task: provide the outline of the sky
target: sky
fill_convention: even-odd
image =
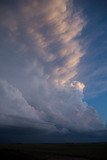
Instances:
[[[106,108],[107,100],[107,31],[107,4],[106,0],[37,0],[0,0],[0,138],[0,142],[79,142],[102,141],[107,141],[107,106]]]

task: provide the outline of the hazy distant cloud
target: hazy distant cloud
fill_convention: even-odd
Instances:
[[[23,122],[25,123],[25,125],[31,120],[39,122],[41,121],[41,118],[42,112],[38,112],[38,111],[33,108],[35,107],[30,106],[22,95],[22,94],[19,90],[8,83],[6,81],[0,80],[0,123],[13,125],[24,125]],[[23,121],[21,120],[24,120],[25,117],[25,122]],[[17,118],[18,116],[19,118],[18,120]],[[28,118],[28,122],[26,121]],[[16,117],[16,120],[15,118]],[[21,123],[22,121],[22,124]]]

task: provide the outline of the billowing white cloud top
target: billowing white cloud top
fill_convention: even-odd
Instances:
[[[80,91],[82,90],[78,90],[77,86],[71,86],[67,85],[62,88],[56,88],[47,82],[47,86],[43,86],[43,84],[40,86],[42,90],[38,90],[38,95],[39,93],[40,97],[37,97],[39,99],[36,99],[36,94],[35,95],[35,100],[34,98],[35,104],[37,100],[40,106],[36,106],[32,106],[28,104],[28,103],[22,95],[22,93],[16,88],[11,85],[7,82],[2,80],[0,80],[0,123],[3,124],[9,125],[24,126],[30,126],[38,128],[42,128],[47,129],[53,131],[68,131],[73,129],[80,130],[88,130],[101,129],[103,126],[103,124],[99,118],[94,108],[87,106],[87,104],[82,100],[83,94],[84,93]],[[76,82],[79,83],[80,85],[80,82]],[[37,92],[37,87],[36,90]]]
[[[84,91],[82,90],[86,87],[85,86],[83,83],[75,81],[74,80],[71,84],[71,86],[77,89],[82,92]]]

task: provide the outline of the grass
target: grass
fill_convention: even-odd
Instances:
[[[31,160],[42,160],[51,159],[51,158],[56,156],[59,157],[82,157],[91,160],[107,160],[107,143],[86,143],[84,144],[1,144],[0,147],[0,156],[2,160],[4,159],[13,160]]]

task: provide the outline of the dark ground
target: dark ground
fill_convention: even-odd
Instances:
[[[0,147],[0,159],[3,160],[5,159],[10,160],[88,160],[107,160],[107,143],[87,143],[83,144],[1,144]]]

